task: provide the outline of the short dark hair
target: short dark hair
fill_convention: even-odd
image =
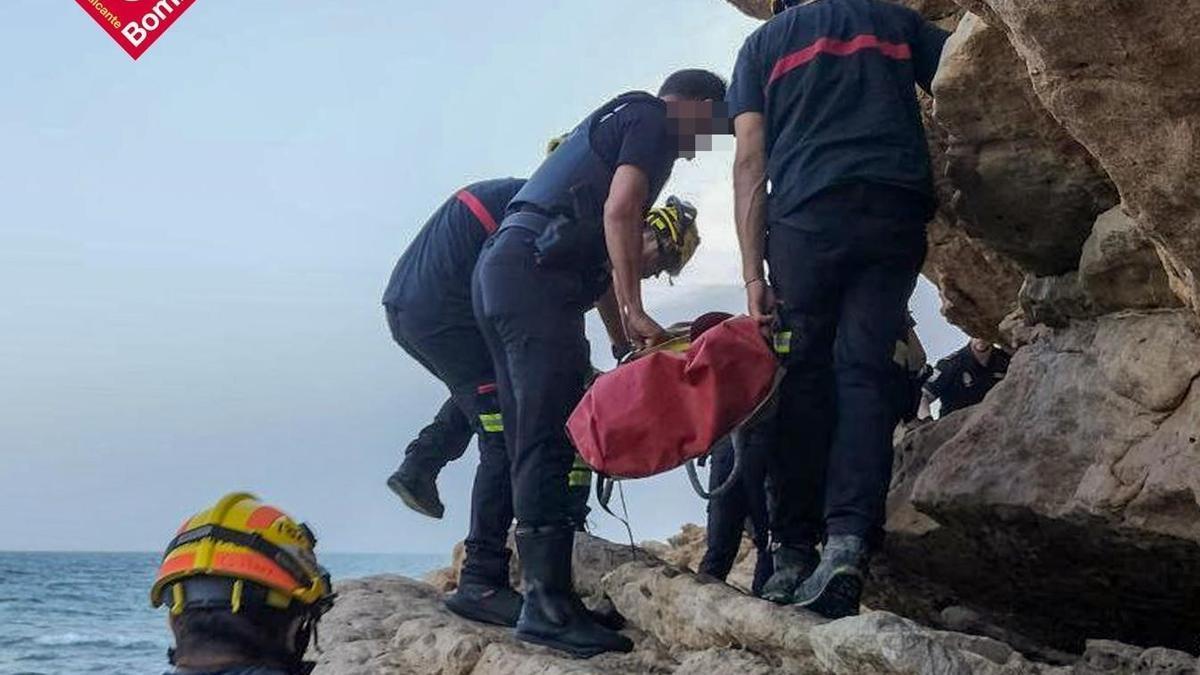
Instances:
[[[672,95],[691,100],[701,100],[710,99],[716,101],[721,101],[725,100],[727,86],[724,79],[711,71],[700,69],[686,69],[675,72],[668,76],[660,88],[658,95],[662,97]]]
[[[185,611],[172,619],[171,624],[175,639],[174,653],[177,658],[216,652],[223,655],[243,659],[247,664],[276,663],[287,659],[292,647],[286,644],[294,615],[288,612],[267,610],[235,613],[225,609],[198,609]]]

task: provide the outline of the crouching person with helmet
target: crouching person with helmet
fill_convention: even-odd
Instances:
[[[322,615],[332,607],[334,597],[328,573],[317,562],[314,551],[316,539],[309,528],[248,494],[235,492],[224,497],[212,507],[189,518],[167,548],[150,594],[153,607],[167,606],[175,644],[168,654],[175,673],[198,675],[308,675],[316,665],[303,659]]]

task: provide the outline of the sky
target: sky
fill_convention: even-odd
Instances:
[[[231,490],[250,490],[315,526],[323,550],[346,552],[445,552],[464,535],[475,451],[446,469],[440,483],[448,515],[438,522],[406,511],[384,485],[407,442],[433,415],[445,390],[391,343],[378,302],[392,265],[424,220],[454,189],[473,180],[531,173],[548,138],[568,129],[610,96],[632,89],[655,89],[667,72],[701,66],[728,75],[741,40],[757,25],[719,0],[608,0],[598,3],[533,0],[403,3],[386,0],[327,2],[199,0],[138,62],[132,60],[71,0],[7,0],[6,14],[23,18],[0,47],[0,195],[0,514],[0,550],[158,550],[184,518]],[[705,241],[694,263],[674,285],[648,285],[648,307],[663,323],[742,305],[730,189],[731,139],[718,139],[715,151],[678,167],[667,190],[696,202]],[[704,508],[680,471],[625,486],[636,539],[666,538],[684,522],[703,522]],[[937,291],[923,280],[912,302],[920,334],[933,358],[951,352],[965,339],[938,315]],[[597,322],[590,321],[597,366],[611,366]],[[619,522],[601,514],[592,518],[601,535],[625,537]]]

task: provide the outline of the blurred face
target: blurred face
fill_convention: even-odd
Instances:
[[[989,341],[977,338],[972,338],[970,344],[973,351],[978,354],[985,355],[991,352],[993,348],[993,344]]]
[[[724,101],[705,100],[699,101],[667,97],[667,111],[668,123],[672,134],[675,138],[680,157],[691,160],[698,150],[712,150],[712,135],[730,133],[730,125]]]

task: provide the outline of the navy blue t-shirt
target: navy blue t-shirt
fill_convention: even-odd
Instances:
[[[987,365],[981,365],[972,352],[972,347],[968,345],[938,362],[932,375],[924,387],[931,397],[941,400],[941,415],[943,416],[960,409],[978,404],[994,386],[1006,376],[1010,361],[1009,355],[998,348],[992,350]]]
[[[869,183],[897,187],[916,193],[933,210],[933,189],[930,162],[915,86],[929,90],[948,33],[930,23],[913,10],[881,0],[821,0],[789,9],[760,27],[746,41],[739,54],[728,96],[731,117],[751,111],[765,114],[767,171],[771,187],[768,209],[770,223],[785,218],[813,196],[830,187],[851,183]]]
[[[608,116],[601,119],[592,131],[591,142],[593,150],[615,170],[623,165],[636,166],[646,174],[649,184],[647,210],[655,203],[670,177],[678,152],[677,142],[670,131],[665,105],[659,101],[639,100],[625,103]]]
[[[525,183],[525,179],[505,178],[479,182],[469,185],[453,195],[431,216],[404,252],[395,267],[383,297],[383,304],[390,307],[411,309],[434,308],[442,315],[471,317],[471,277],[484,242],[496,225],[502,221],[508,203]],[[485,209],[486,216],[481,218],[472,208]]]

